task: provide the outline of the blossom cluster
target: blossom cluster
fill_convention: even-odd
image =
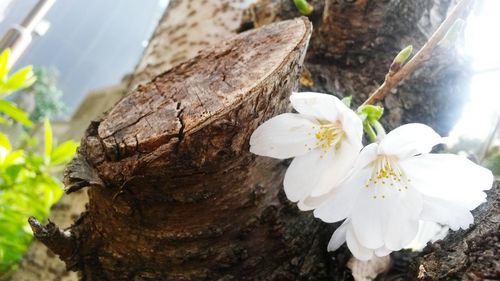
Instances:
[[[443,138],[427,125],[414,123],[403,125],[386,134],[380,134],[376,141],[363,147],[363,123],[359,115],[334,96],[320,93],[303,92],[291,94],[290,100],[293,107],[298,113],[287,113],[276,116],[265,122],[255,130],[250,140],[250,151],[258,155],[281,159],[294,158],[286,172],[283,185],[288,199],[296,203],[302,211],[313,210],[315,216],[328,223],[344,221],[334,233],[328,245],[328,251],[335,251],[345,242],[355,257],[361,260],[368,260],[375,256],[385,256],[408,246],[416,236],[422,222],[432,222],[447,226],[453,230],[466,229],[473,221],[472,210],[486,200],[485,190],[492,188],[493,176],[490,171],[459,155],[430,153],[433,147],[443,142]]]

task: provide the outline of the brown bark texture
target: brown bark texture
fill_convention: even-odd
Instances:
[[[171,0],[169,5],[157,26],[141,59],[134,72],[133,78],[130,84],[130,88],[149,81],[158,75],[178,64],[195,56],[200,50],[221,42],[236,33],[242,21],[243,9],[247,7],[252,0]]]
[[[473,212],[475,220],[475,225],[467,230],[462,230],[450,235],[443,241],[439,241],[428,246],[420,256],[414,261],[410,275],[417,276],[419,280],[470,280],[474,281],[485,280],[500,280],[500,182],[497,181],[488,193],[488,201]]]
[[[361,104],[382,82],[392,60],[399,50],[410,44],[419,49],[444,19],[456,1],[414,1],[326,0],[322,1],[311,1],[315,9],[310,18],[314,25],[314,30],[301,77],[301,89],[330,93],[340,97],[352,95],[355,106]],[[380,280],[469,280],[500,279],[499,244],[499,186],[497,182],[488,194],[488,201],[474,212],[476,223],[468,230],[455,233],[445,240],[430,246],[421,254],[402,251],[392,254],[393,264],[389,272],[379,277]],[[468,64],[456,51],[437,48],[431,60],[405,80],[380,103],[385,109],[382,121],[386,127],[391,129],[405,123],[418,122],[430,125],[442,135],[447,135],[460,115],[464,102],[467,98],[469,81],[471,74]],[[273,22],[298,16],[298,12],[291,1],[281,0],[261,0],[247,9],[243,27],[258,27]],[[339,262],[330,273],[335,280],[344,280],[346,273],[342,274],[347,249],[345,247],[332,254],[333,262]]]
[[[68,268],[81,271],[83,280],[256,280],[299,279],[301,275],[327,276],[324,248],[317,246],[316,233],[320,225],[307,214],[300,214],[279,195],[284,167],[279,161],[252,156],[248,150],[248,139],[255,128],[263,121],[288,109],[287,98],[297,79],[311,31],[311,25],[307,19],[302,18],[274,24],[242,34],[213,48],[204,51],[194,58],[158,76],[152,81],[139,87],[121,101],[101,120],[91,124],[82,142],[78,158],[69,166],[66,181],[68,192],[90,185],[88,209],[64,235],[50,224],[46,227],[33,224],[35,235],[66,262]]]
[[[233,33],[240,16],[234,1],[191,0],[173,1],[157,29],[133,80],[132,87],[144,82],[102,119],[91,124],[83,140],[79,158],[69,170],[68,187],[72,190],[91,185],[89,208],[67,233],[71,234],[65,243],[56,243],[51,248],[63,257],[68,267],[80,271],[82,280],[352,280],[344,266],[350,256],[345,246],[331,255],[326,253],[326,244],[333,227],[317,222],[309,213],[301,213],[280,194],[282,177],[287,164],[248,155],[248,137],[257,124],[288,109],[287,97],[296,78],[309,28],[306,23],[302,38],[295,29],[274,26],[275,38],[286,41],[262,40],[274,32],[254,31],[246,43],[233,48],[219,42]],[[301,90],[314,90],[342,96],[353,95],[355,105],[360,104],[381,82],[395,54],[409,43],[419,48],[443,19],[454,1],[368,0],[314,0],[315,12],[309,17],[314,27],[300,80]],[[437,50],[433,59],[389,95],[382,104],[386,110],[385,124],[389,129],[408,122],[424,122],[446,135],[458,117],[464,100],[469,76],[465,62],[453,50]],[[394,253],[394,267],[381,280],[407,280],[419,277],[431,280],[465,279],[471,276],[490,276],[488,264],[479,253],[482,248],[474,248],[478,256],[465,262],[473,267],[461,266],[463,260],[443,259],[430,247],[424,260],[414,259],[415,254]],[[263,0],[248,8],[241,31],[300,16],[291,1]],[[478,226],[471,231],[457,233],[452,240],[469,239],[479,241],[498,232],[498,224],[484,224],[482,213],[498,213],[498,204],[488,204],[477,212]],[[449,267],[461,270],[437,272],[440,262],[448,262]],[[455,248],[447,239],[441,246],[452,256]],[[214,43],[220,45],[195,56],[196,51]],[[194,9],[193,18],[203,18],[183,25]],[[498,199],[496,190],[490,194],[489,203]],[[489,239],[491,246],[498,251],[498,242]],[[195,57],[162,74],[177,63]],[[295,49],[289,49],[293,44],[292,37],[298,40]],[[44,235],[50,229],[39,227]],[[473,231],[484,225],[483,231]]]
[[[127,88],[132,89],[141,83],[145,83],[182,61],[194,57],[198,51],[208,46],[217,44],[235,34],[240,26],[243,11],[251,1],[229,0],[172,0],[163,16],[159,22],[140,61],[131,77],[131,81],[123,81],[123,90],[115,89],[124,93],[115,95],[124,96],[127,92]],[[74,272],[68,272],[63,262],[39,241],[33,241],[13,277],[11,281],[27,281],[36,280],[53,281],[57,280],[70,281],[79,280]],[[74,115],[72,121],[72,127],[66,135],[71,138],[81,138],[80,132],[83,132],[91,120],[97,119],[105,111],[109,110],[116,102],[116,97],[100,92],[90,93]],[[74,220],[85,210],[85,206],[88,201],[87,190],[83,190],[63,195],[61,199],[51,210],[50,220],[60,227],[66,228],[72,225]]]
[[[424,0],[420,1],[404,0],[324,0],[322,1],[310,1],[314,6],[314,11],[310,18],[314,25],[314,30],[305,63],[301,83],[301,91],[311,90],[328,93],[341,97],[353,95],[354,106],[360,105],[382,83],[392,61],[397,53],[409,44],[413,45],[415,50],[422,46],[445,18],[448,11],[453,8],[456,1],[444,0]],[[392,91],[381,104],[385,110],[382,122],[390,129],[406,123],[419,122],[427,124],[444,136],[448,133],[460,115],[463,104],[467,97],[470,73],[467,63],[454,49],[449,50],[437,49],[432,59]],[[244,18],[244,27],[258,27],[273,22],[300,16],[292,1],[284,0],[259,0],[248,9]]]

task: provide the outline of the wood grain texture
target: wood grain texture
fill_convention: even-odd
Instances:
[[[123,87],[122,93],[112,94],[112,98],[98,90],[93,96],[92,92],[80,107],[81,111],[73,117],[72,126],[65,135],[77,139],[81,138],[81,134],[90,121],[98,118],[104,110],[109,110],[116,102],[115,96],[122,97],[128,92],[127,88],[131,89],[142,83],[146,83],[158,75],[183,61],[194,57],[200,50],[217,43],[234,35],[239,27],[243,11],[251,1],[229,0],[171,0],[169,5],[157,26],[142,57],[135,70],[130,81],[124,82],[119,87]],[[33,242],[12,278],[13,281],[27,281],[36,280],[53,281],[57,280],[74,281],[78,279],[76,273],[66,271],[64,262],[59,259],[38,240]],[[85,209],[85,205],[88,201],[87,191],[83,190],[64,195],[51,212],[50,219],[61,227],[65,228],[70,226],[73,222]],[[84,181],[79,181],[78,186],[83,187]],[[120,89],[113,89],[113,91],[120,91]]]
[[[326,277],[326,258],[323,254],[326,241],[319,241],[316,235],[320,224],[307,213],[299,214],[281,195],[284,166],[279,161],[255,156],[248,152],[250,135],[259,124],[277,114],[289,110],[288,96],[296,84],[311,32],[311,25],[307,19],[301,18],[274,24],[241,34],[201,53],[194,58],[158,76],[150,82],[140,86],[116,105],[103,119],[90,125],[79,151],[81,164],[71,166],[94,171],[81,173],[67,181],[70,186],[75,181],[95,182],[95,173],[102,183],[89,188],[89,208],[70,230],[72,238],[78,241],[74,256],[67,259],[74,268],[81,270],[83,280],[295,280],[310,274],[319,280]],[[52,246],[56,253],[69,252]],[[90,174],[90,179],[80,179]]]
[[[236,33],[240,25],[243,11],[253,0],[171,0],[169,6],[156,28],[151,38],[142,58],[135,69],[130,88],[149,81],[158,75],[178,64],[195,56],[201,50],[225,40]]]

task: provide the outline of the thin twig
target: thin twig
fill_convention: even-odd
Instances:
[[[478,159],[479,157],[479,164],[483,164],[485,159],[488,157],[488,153],[490,150],[494,139],[497,134],[500,130],[500,115],[499,115],[497,120],[496,125],[488,137],[488,138],[481,148],[481,149]]]
[[[462,0],[454,9],[450,15],[445,20],[412,59],[407,63],[398,71],[395,73],[389,73],[385,76],[385,80],[383,84],[371,94],[367,100],[362,105],[372,104],[383,99],[390,91],[409,75],[419,66],[424,62],[430,59],[434,50],[439,43],[445,36],[454,23],[470,5],[475,0]]]

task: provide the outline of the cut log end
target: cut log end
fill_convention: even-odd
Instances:
[[[285,166],[278,161],[253,155],[249,151],[249,140],[252,133],[263,121],[289,110],[289,95],[295,89],[312,30],[311,23],[305,18],[297,18],[242,33],[202,52],[196,57],[158,76],[135,90],[123,99],[101,120],[90,125],[79,149],[79,157],[69,165],[66,181],[70,192],[88,184],[99,186],[90,189],[87,216],[71,230],[76,235],[80,270],[93,280],[228,280],[244,275],[249,280],[271,280],[297,278],[308,273],[326,277],[325,256],[317,253],[326,247],[311,247],[315,243],[323,243],[320,239],[306,239],[317,234],[320,224],[307,213],[296,214],[279,198]],[[41,240],[63,258],[71,253],[52,244],[62,232],[34,224]]]

